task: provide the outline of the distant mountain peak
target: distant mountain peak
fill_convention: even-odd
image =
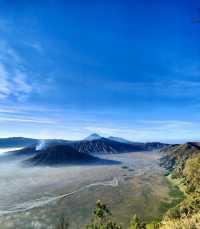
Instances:
[[[95,133],[94,133],[90,135],[83,140],[97,140],[103,138],[101,136]]]

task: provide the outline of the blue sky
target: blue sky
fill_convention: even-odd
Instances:
[[[69,1],[53,0],[45,1],[1,0],[0,15],[0,137],[19,136],[49,138],[80,139],[91,133],[96,132],[105,136],[114,135],[137,141],[152,141],[179,142],[191,140],[200,140],[200,25],[192,22],[199,16],[197,10],[200,5],[198,1],[174,0],[164,1],[160,0],[106,1]]]

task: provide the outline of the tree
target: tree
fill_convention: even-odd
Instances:
[[[122,229],[122,227],[118,225],[114,222],[111,219],[111,213],[107,206],[104,204],[99,200],[96,203],[96,207],[93,213],[93,215],[91,221],[86,227],[88,229]]]

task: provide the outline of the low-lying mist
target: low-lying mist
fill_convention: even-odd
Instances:
[[[9,225],[13,225],[17,228],[24,229],[30,228],[30,224],[37,229],[39,224],[41,228],[54,228],[57,219],[63,214],[70,218],[70,223],[75,222],[76,226],[72,224],[70,228],[79,228],[87,222],[91,214],[91,210],[97,199],[101,198],[112,207],[113,210],[119,213],[123,211],[123,215],[132,217],[132,212],[128,210],[127,206],[137,210],[141,204],[144,199],[143,192],[151,187],[158,187],[148,192],[151,197],[148,201],[152,199],[158,204],[154,214],[158,214],[160,201],[168,197],[168,186],[160,174],[161,172],[157,162],[159,155],[152,152],[135,152],[133,153],[95,155],[104,160],[118,161],[121,163],[101,164],[79,165],[45,166],[23,166],[24,156],[16,159],[11,158],[1,161],[0,166],[0,224],[6,229],[13,228]],[[157,190],[163,190],[163,196],[161,200],[156,196],[160,196],[160,191],[157,194]],[[116,205],[119,201],[124,204],[120,208]],[[136,200],[140,200],[137,204]]]
[[[22,163],[25,157],[15,160],[5,160],[1,161],[1,156],[0,158],[1,163],[0,166],[0,215],[6,213],[12,212],[14,208],[15,209],[19,209],[16,207],[28,202],[30,203],[29,207],[33,206],[37,206],[36,201],[33,205],[33,201],[42,198],[56,197],[56,196],[69,193],[79,189],[84,186],[90,185],[94,183],[104,181],[108,182],[113,180],[117,174],[115,170],[118,165],[95,165],[85,165],[83,166],[79,165],[55,166],[57,167],[49,166],[24,167]],[[104,167],[108,171],[105,173]],[[26,203],[26,207],[28,206]]]

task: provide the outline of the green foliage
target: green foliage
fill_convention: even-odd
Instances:
[[[180,178],[179,177],[179,175],[175,172],[177,171],[173,171],[171,175],[171,178],[174,179]]]
[[[146,225],[143,221],[142,223],[141,221],[135,214],[133,218],[131,221],[130,225],[128,229],[146,229]]]
[[[175,207],[171,209],[167,212],[166,217],[170,219],[179,219],[183,217],[187,217],[200,212],[200,154],[197,154],[186,160],[184,170],[183,168],[184,184],[186,185],[187,189],[187,194],[188,192],[187,198]]]
[[[168,171],[167,170],[164,174],[164,176],[166,176],[170,175],[170,172]]]
[[[200,147],[200,143],[189,143],[180,145],[170,148],[167,153],[168,156],[164,159],[165,164],[171,164],[171,179],[179,179],[184,185],[186,189],[186,194],[184,200],[173,207],[166,213],[165,217],[168,221],[168,223],[172,223],[172,222],[176,221],[181,223],[181,219],[186,218],[191,218],[194,214],[199,214],[200,210]],[[179,196],[178,190],[174,189],[170,191],[170,195],[175,196],[175,200],[178,200]],[[178,226],[172,228],[183,228]]]
[[[184,168],[183,173],[186,179],[186,183],[188,187],[188,191],[191,192],[200,191],[200,153],[192,158],[187,160]]]
[[[161,165],[168,169],[171,173],[172,170],[172,178],[182,178],[183,176],[183,168],[184,170],[186,160],[191,157],[200,153],[200,151],[198,143],[185,143],[187,144],[175,145],[171,146],[167,148],[163,151],[165,154],[166,155],[162,158],[161,159]]]
[[[170,212],[170,215],[174,215],[173,216],[172,218],[176,218],[178,217],[177,214],[176,210],[177,209],[173,210],[172,209],[173,209],[180,203],[184,200],[185,196],[183,192],[181,191],[180,190],[178,186],[172,183],[169,183],[169,189],[170,187],[169,194],[171,198],[171,201],[165,201],[161,202],[160,207],[160,212],[163,214],[165,214],[167,211],[169,215],[169,213],[170,210],[167,210],[171,208],[172,212]]]
[[[194,194],[190,196],[180,204],[180,208],[181,214],[190,215],[196,213],[198,213],[200,210],[200,198],[199,194]]]
[[[152,222],[146,225],[146,229],[159,229],[160,227],[160,223],[156,222]]]
[[[122,229],[122,227],[111,220],[111,213],[110,211],[105,204],[101,203],[101,201],[97,201],[96,203],[96,207],[93,213],[93,216],[90,223],[85,227],[88,229]],[[147,223],[141,221],[135,214],[131,221],[130,226],[126,229],[158,229],[159,227],[159,226],[158,222],[152,222],[148,224],[145,224]]]
[[[175,206],[175,207],[170,209],[167,213],[166,215],[167,217],[172,219],[176,219],[181,217],[180,208],[179,206]]]
[[[97,201],[96,203],[96,207],[93,213],[93,216],[90,223],[85,227],[88,229],[122,229],[122,227],[118,225],[114,222],[112,221],[110,217],[111,217],[111,213],[110,211],[105,204],[101,203],[101,201]]]

